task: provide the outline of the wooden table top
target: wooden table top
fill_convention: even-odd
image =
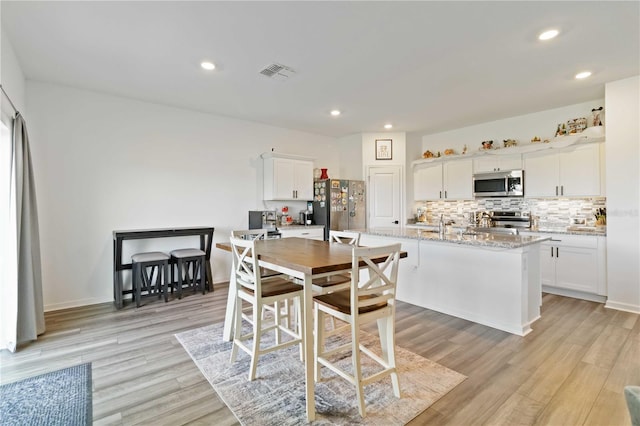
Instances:
[[[352,264],[352,246],[345,244],[331,243],[323,241],[301,238],[285,238],[281,239],[256,240],[256,247],[260,254],[260,260],[312,275],[350,269]],[[231,252],[231,243],[217,243],[215,247]],[[401,251],[401,258],[407,257],[407,252]],[[385,260],[381,256],[380,261]]]

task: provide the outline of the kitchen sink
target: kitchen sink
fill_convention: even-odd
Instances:
[[[465,233],[473,235],[474,234],[486,233],[508,235],[519,235],[519,232],[517,228],[497,227],[468,227],[465,232]]]

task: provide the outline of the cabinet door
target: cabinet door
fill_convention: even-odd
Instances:
[[[440,199],[442,196],[443,178],[442,173],[442,164],[436,164],[434,165],[425,165],[417,167],[414,171],[414,200],[431,200]]]
[[[273,160],[274,165],[273,168],[273,191],[274,199],[278,200],[293,199],[294,181],[293,183],[294,169],[294,160],[275,158]]]
[[[601,194],[600,187],[600,168],[599,153],[600,149],[599,144],[589,144],[591,145],[580,146],[569,152],[559,154],[560,195],[569,196],[598,196]]]
[[[294,161],[293,166],[293,187],[295,198],[303,200],[313,200],[313,163],[306,161]]]
[[[554,197],[559,195],[558,170],[558,154],[531,154],[525,158],[524,165],[525,197]]]
[[[443,164],[444,188],[443,198],[452,199],[472,199],[472,160],[458,160],[445,163]]]
[[[597,293],[598,289],[598,274],[597,249],[559,245],[556,260],[556,287],[582,291],[592,293]]]
[[[552,244],[548,242],[540,243],[540,265],[541,281],[542,285],[555,286],[556,267],[555,256],[555,248]]]
[[[499,171],[515,170],[522,169],[522,159],[520,155],[487,155],[484,157],[478,158],[473,160],[473,167],[474,173],[481,173]]]

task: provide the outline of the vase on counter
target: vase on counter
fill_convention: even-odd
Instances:
[[[322,173],[320,168],[315,168],[314,170],[313,177],[314,175],[314,180],[319,180],[321,176]]]
[[[321,168],[321,172],[320,179],[322,180],[329,179],[327,172],[329,170],[326,168]]]

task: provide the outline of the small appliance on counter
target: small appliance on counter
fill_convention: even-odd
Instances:
[[[312,223],[313,218],[313,214],[311,211],[305,210],[304,211],[300,211],[299,223],[302,225],[311,225]]]
[[[267,229],[268,233],[266,238],[279,238],[280,234],[277,229],[277,212],[274,210],[262,210],[258,211],[248,211],[248,229]]]

